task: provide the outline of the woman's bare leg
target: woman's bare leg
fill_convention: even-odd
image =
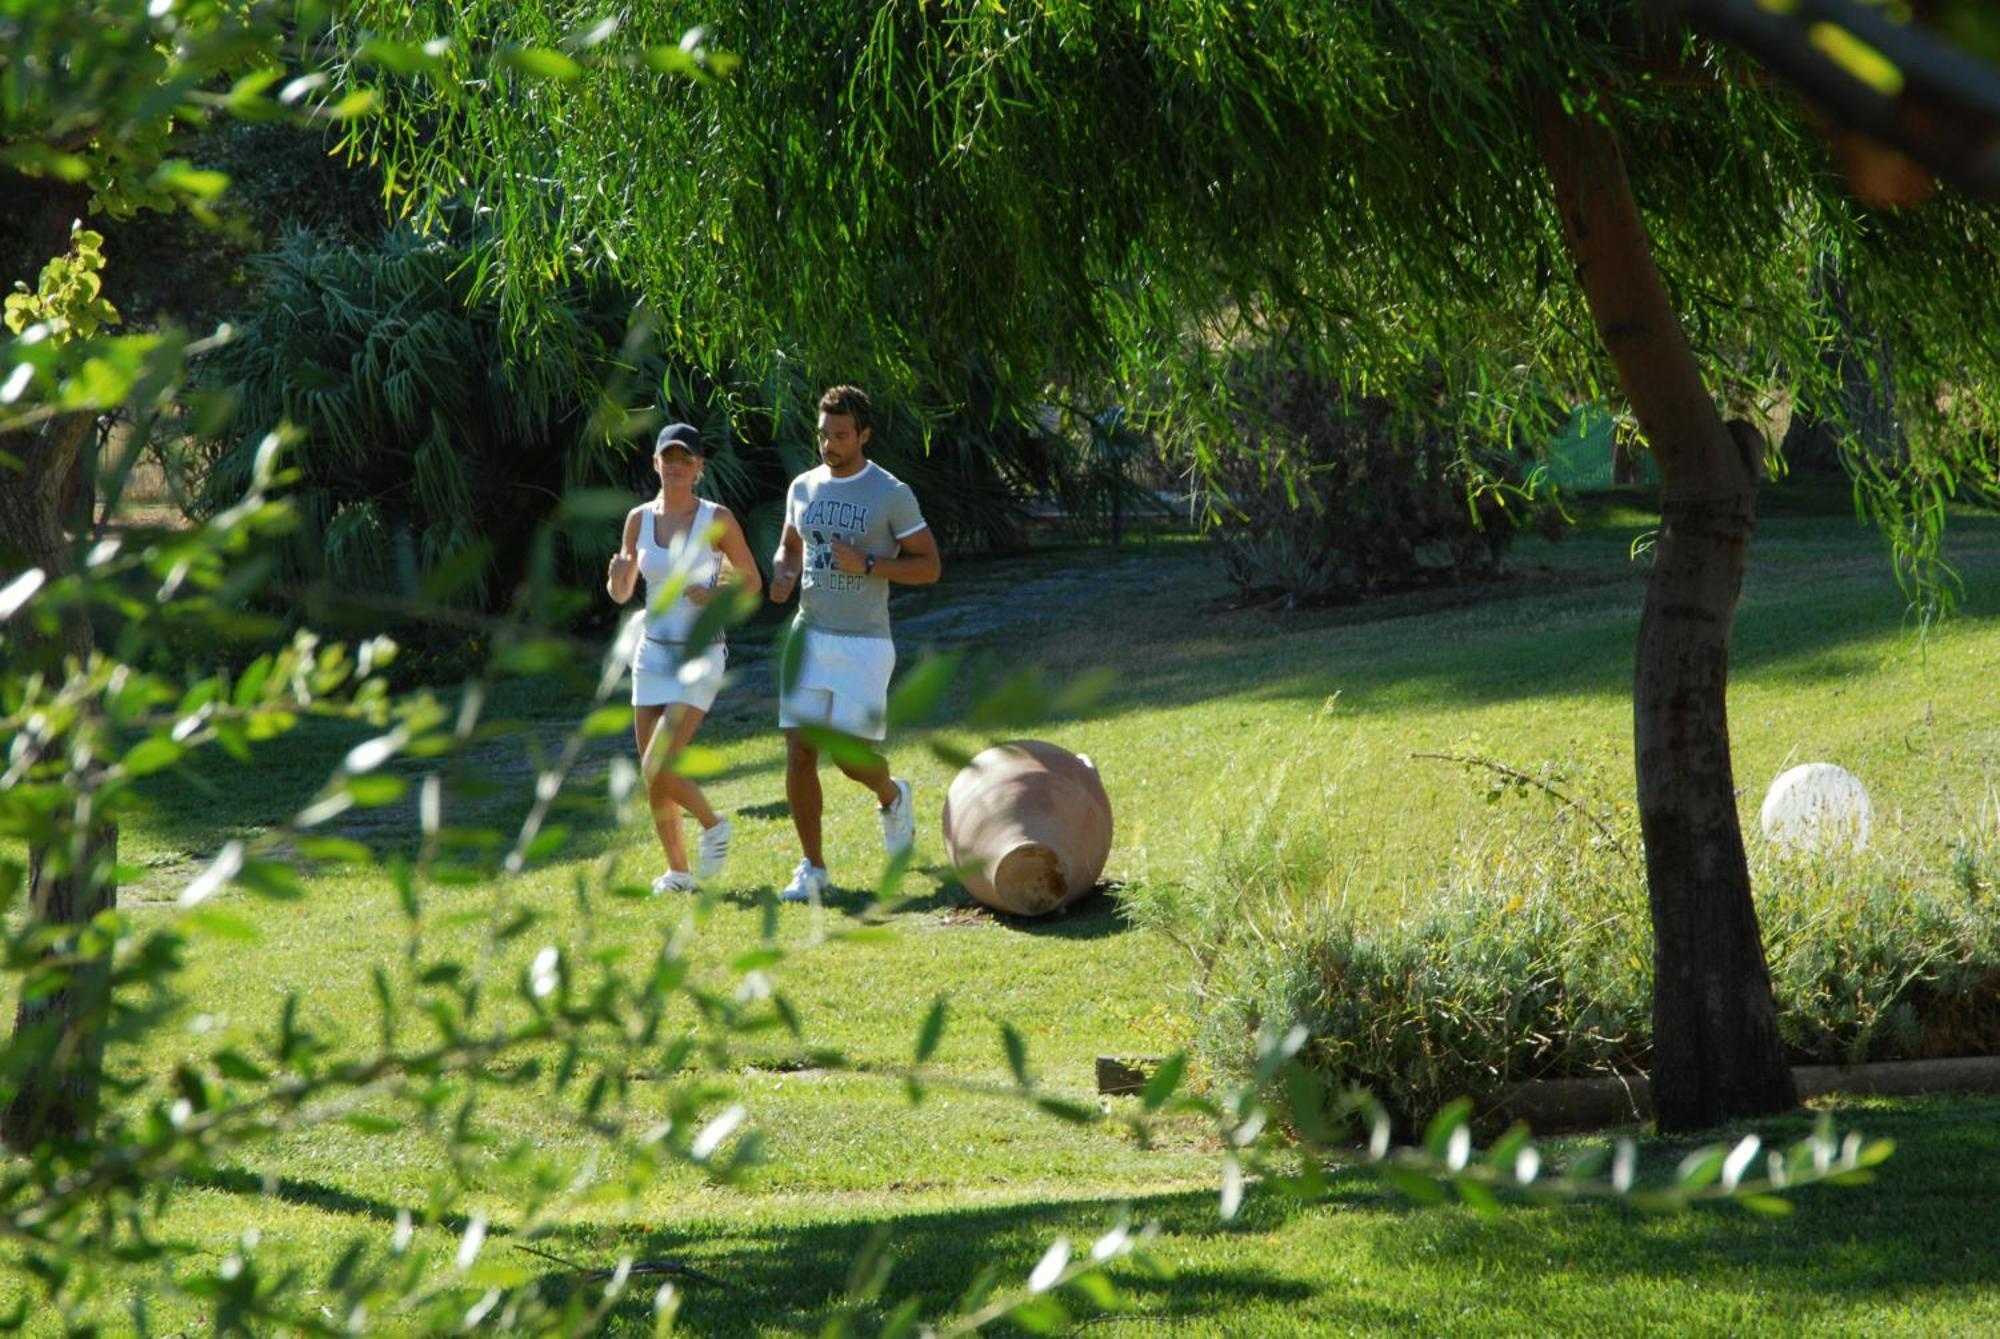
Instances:
[[[638,706],[635,710],[634,728],[641,761],[642,774],[646,776],[649,806],[659,840],[671,870],[686,873],[689,868],[681,817],[681,807],[672,793],[670,783],[676,779],[664,765],[679,750],[669,742],[677,732],[678,721],[663,735],[658,726],[669,711],[681,711],[680,707]],[[656,743],[666,750],[656,758]]]
[[[673,704],[663,709],[667,718],[667,730],[654,732],[652,748],[657,757],[642,756],[642,765],[649,778],[649,793],[662,800],[684,808],[705,828],[713,827],[719,818],[694,780],[673,772],[672,764],[692,739],[707,714],[684,704]]]

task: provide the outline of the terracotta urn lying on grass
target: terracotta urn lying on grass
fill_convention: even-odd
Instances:
[[[947,853],[968,891],[980,902],[994,909],[1022,916],[1043,916],[1072,902],[1095,886],[1110,851],[1113,823],[1108,796],[1095,767],[1086,759],[1047,742],[1024,740],[998,745],[979,754],[955,777],[944,803],[942,825]]]

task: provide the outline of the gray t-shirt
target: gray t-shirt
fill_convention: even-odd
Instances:
[[[889,581],[883,576],[842,573],[834,569],[832,542],[836,537],[877,558],[895,557],[901,541],[926,527],[912,489],[871,461],[852,477],[836,478],[824,464],[795,478],[788,491],[785,521],[802,536],[801,624],[818,631],[884,638],[891,637],[888,610]]]

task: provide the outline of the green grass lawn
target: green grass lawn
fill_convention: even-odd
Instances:
[[[1091,1102],[1097,1055],[1162,1055],[1195,1032],[1187,954],[1101,896],[1047,925],[1009,923],[974,910],[944,868],[938,809],[954,769],[906,731],[892,758],[916,784],[920,843],[886,942],[813,944],[820,932],[875,916],[880,837],[868,798],[829,770],[827,844],[838,893],[823,912],[786,908],[777,938],[796,952],[773,972],[802,1017],[804,1044],[777,1035],[748,1049],[730,1080],[769,1145],[770,1163],[735,1187],[671,1177],[638,1201],[582,1209],[547,1246],[579,1262],[676,1254],[726,1281],[689,1289],[681,1320],[693,1332],[735,1334],[816,1329],[845,1286],[849,1263],[879,1224],[893,1232],[892,1297],[916,1291],[939,1309],[989,1260],[1023,1278],[1055,1234],[1087,1241],[1121,1212],[1161,1222],[1166,1280],[1124,1272],[1132,1311],[1091,1328],[1134,1333],[1740,1333],[1965,1334],[2000,1330],[2000,1271],[1987,1226],[2000,1189],[2000,1102],[1980,1099],[1843,1102],[1839,1120],[1900,1142],[1879,1185],[1803,1191],[1794,1217],[1771,1223],[1731,1209],[1657,1218],[1601,1208],[1525,1209],[1489,1222],[1460,1209],[1413,1211],[1364,1176],[1311,1205],[1254,1192],[1236,1222],[1217,1221],[1217,1148],[1189,1129],[1144,1150],[1111,1126],[1068,1126],[1003,1097],[940,1090],[915,1108],[880,1070],[906,1062],[923,1010],[948,994],[952,1021],[936,1062],[947,1079],[1005,1083],[999,1022],[1022,1031],[1036,1076],[1055,1093]],[[1036,663],[1057,683],[1108,669],[1112,686],[1086,710],[1032,731],[1095,758],[1111,793],[1119,830],[1107,875],[1126,900],[1165,896],[1200,876],[1221,840],[1270,810],[1325,833],[1342,874],[1319,894],[1382,917],[1434,883],[1492,818],[1482,779],[1411,753],[1473,751],[1525,768],[1565,757],[1619,787],[1630,777],[1630,657],[1645,573],[1628,552],[1651,522],[1642,510],[1600,502],[1563,544],[1523,543],[1507,580],[1314,612],[1238,610],[1203,548],[1186,540],[954,564],[943,586],[897,599],[906,666],[929,640],[972,649],[974,670],[992,677]],[[1979,836],[2000,850],[2000,730],[1992,687],[2000,658],[2000,522],[1957,516],[1950,541],[1966,595],[1954,621],[1918,642],[1876,535],[1779,487],[1760,525],[1738,624],[1730,718],[1747,830],[1769,779],[1795,761],[1837,760],[1869,781],[1887,844],[1945,868],[1954,839]],[[258,931],[254,944],[200,938],[192,948],[183,1027],[164,1044],[113,1058],[127,1072],[165,1076],[175,1061],[269,1029],[283,991],[297,990],[315,1027],[361,1037],[374,1025],[368,970],[404,952],[404,922],[380,876],[326,869],[296,903],[228,900]],[[289,1137],[175,1197],[171,1229],[220,1253],[253,1225],[271,1248],[326,1260],[354,1230],[390,1232],[398,1206],[420,1201],[444,1154],[432,1143],[335,1128]],[[123,858],[145,872],[123,895],[137,916],[156,915],[225,838],[279,820],[307,796],[360,731],[309,725],[251,771],[221,759],[154,778],[147,817],[124,832]],[[738,816],[735,848],[702,953],[719,964],[762,941],[766,899],[795,861],[771,706],[727,693],[701,739],[721,754],[710,798]],[[573,884],[607,858],[641,882],[662,867],[649,829],[585,819],[564,858],[531,869],[516,892],[546,917],[519,952],[577,933]],[[583,1144],[536,1084],[497,1095],[492,1119],[550,1151]],[[641,900],[599,907],[591,932],[599,943],[655,939],[683,908]],[[541,684],[503,688],[496,712],[555,727],[579,709]],[[497,1174],[480,1200],[501,1251],[516,1190]],[[368,836],[400,843],[415,822],[410,804],[369,815]],[[463,1220],[419,1228],[416,1249],[448,1261]],[[1013,621],[952,636],[957,610],[1023,609]],[[600,795],[613,740],[589,753],[572,788]],[[497,778],[529,775],[515,739],[483,754]],[[619,1313],[621,1331],[647,1331],[645,1305]],[[197,1312],[165,1306],[163,1328],[198,1324]],[[433,892],[476,909],[483,889]],[[1666,1167],[1683,1151],[1656,1144],[1647,1156]],[[1779,1136],[1804,1133],[1804,1118],[1766,1127]]]

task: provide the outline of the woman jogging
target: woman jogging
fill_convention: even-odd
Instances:
[[[726,650],[720,635],[692,656],[688,640],[701,611],[717,594],[726,560],[731,580],[755,594],[763,585],[738,521],[725,506],[696,497],[694,490],[703,472],[705,450],[698,430],[677,422],[659,431],[653,460],[660,482],[659,496],[627,514],[620,550],[609,561],[606,589],[616,603],[626,604],[642,576],[645,588],[644,635],[636,644],[631,668],[635,733],[653,819],[670,868],[652,884],[654,894],[688,891],[723,869],[733,828],[709,804],[697,784],[673,771],[673,759],[687,746],[713,702],[724,674]],[[681,819],[683,807],[701,823],[696,872],[690,873]],[[671,600],[664,597],[676,581],[683,583]]]

